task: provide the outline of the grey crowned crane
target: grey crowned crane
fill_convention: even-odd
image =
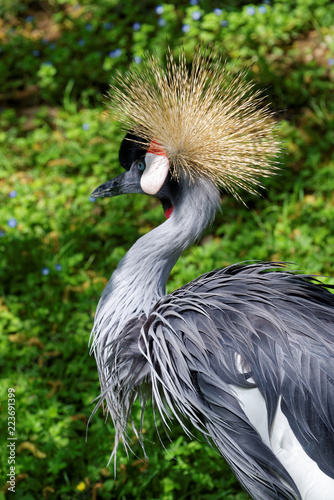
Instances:
[[[112,90],[112,108],[128,132],[120,147],[119,160],[125,171],[120,175],[94,190],[93,197],[113,197],[121,194],[140,193],[155,196],[161,201],[167,220],[137,241],[120,262],[107,285],[98,304],[90,347],[96,358],[101,387],[101,404],[105,400],[116,430],[115,451],[120,440],[129,447],[127,430],[134,401],[139,398],[143,411],[148,394],[167,426],[171,413],[189,434],[189,425],[199,429],[207,439],[213,442],[250,495],[256,500],[277,499],[334,500],[334,297],[324,285],[311,276],[290,272],[281,264],[270,263],[238,264],[203,275],[166,296],[165,288],[170,272],[183,251],[198,239],[213,219],[220,204],[220,186],[237,196],[239,187],[255,193],[260,176],[269,176],[276,167],[273,161],[279,150],[271,114],[252,84],[246,81],[244,72],[231,76],[219,56],[197,49],[190,69],[181,50],[178,60],[168,53],[166,70],[162,68],[156,56],[148,56],[146,62],[125,76],[118,76]]]

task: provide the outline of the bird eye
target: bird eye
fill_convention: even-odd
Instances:
[[[146,166],[145,161],[143,160],[139,160],[137,164],[137,167],[139,171],[143,172],[145,170]]]

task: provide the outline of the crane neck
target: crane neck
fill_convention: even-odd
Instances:
[[[106,287],[101,297],[96,314],[94,329],[96,333],[102,326],[113,325],[118,330],[130,319],[143,313],[148,315],[155,303],[165,294],[166,284],[171,271],[183,251],[201,236],[206,227],[211,223],[220,204],[219,192],[215,185],[210,180],[203,178],[189,184],[185,183],[175,203],[173,212],[169,219],[139,239],[130,249],[118,265]],[[118,334],[114,329],[113,336]]]
[[[216,187],[210,182],[204,181],[185,186],[180,195],[179,201],[176,202],[172,215],[162,224],[145,235],[136,242],[125,257],[124,264],[132,267],[135,262],[138,269],[136,275],[137,281],[136,285],[142,290],[142,295],[146,300],[142,301],[148,308],[147,312],[156,300],[165,294],[166,284],[171,271],[183,251],[201,236],[206,227],[213,221],[217,208],[220,204],[219,193]]]

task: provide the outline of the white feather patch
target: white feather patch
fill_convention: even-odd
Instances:
[[[321,471],[316,463],[307,455],[298,441],[281,409],[281,401],[279,401],[272,427],[268,432],[268,416],[265,401],[258,388],[244,388],[234,385],[230,385],[236,394],[242,408],[250,422],[260,435],[263,441],[273,452],[295,482],[299,490],[302,500],[334,500],[334,480]],[[238,355],[236,355],[239,362]]]
[[[166,179],[168,173],[169,167],[169,162],[168,157],[164,155],[147,152],[145,158],[146,164],[146,168],[142,175],[140,183],[142,188],[144,192],[150,195],[155,195],[160,190],[164,183]]]

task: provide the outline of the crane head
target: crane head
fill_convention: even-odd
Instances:
[[[177,61],[170,50],[166,57],[166,68],[162,67],[161,62],[156,56],[149,55],[139,68],[132,67],[127,74],[117,74],[111,87],[111,111],[128,132],[120,147],[120,162],[127,171],[112,181],[107,182],[94,192],[92,196],[112,196],[123,193],[144,193],[158,197],[166,196],[166,191],[172,181],[180,184],[196,182],[200,178],[207,178],[240,199],[239,190],[244,189],[255,194],[261,185],[260,178],[272,175],[277,168],[275,159],[281,148],[275,134],[275,122],[259,91],[255,90],[255,84],[247,80],[245,71],[233,75],[228,69],[217,49],[199,47],[195,52],[191,66],[187,64],[185,53],[181,48]]]
[[[156,196],[162,203],[165,214],[168,219],[171,214],[178,194],[177,182],[172,176],[170,172],[170,165],[169,160],[165,151],[156,141],[152,141],[148,149],[143,146],[141,138],[132,133],[128,133],[121,143],[119,154],[120,163],[124,167],[125,171],[117,177],[104,183],[100,186],[92,193],[92,197],[113,197],[121,194],[134,193],[146,194]]]

